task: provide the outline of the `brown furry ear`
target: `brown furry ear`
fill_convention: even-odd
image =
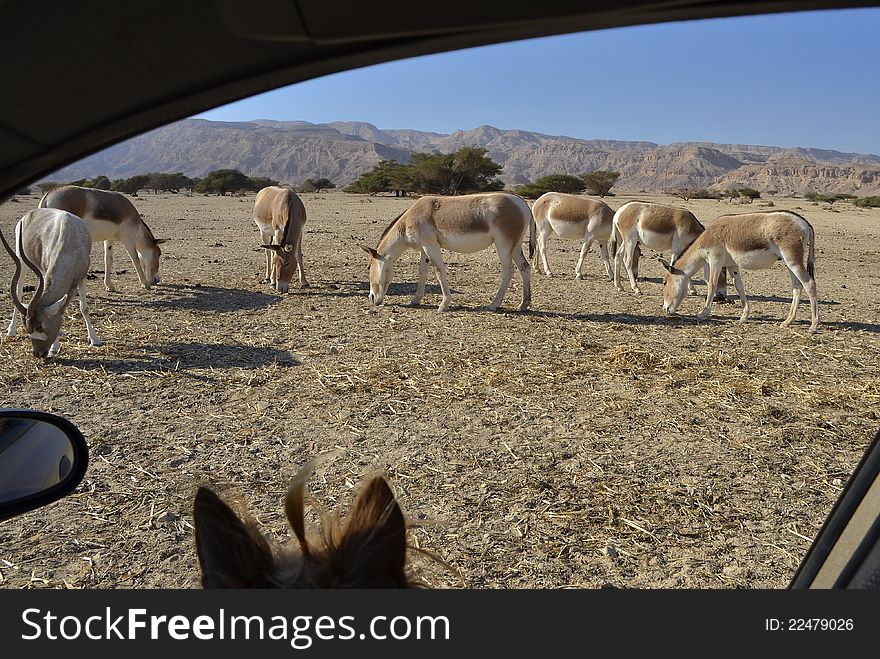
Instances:
[[[337,549],[334,559],[340,580],[351,587],[364,588],[380,588],[407,587],[408,581],[405,573],[406,557],[406,528],[404,516],[384,478],[375,476],[363,487],[352,508],[347,525]]]
[[[363,245],[359,245],[361,249],[368,253],[372,258],[379,260],[383,260],[384,258],[376,249],[368,246]]]
[[[683,275],[684,271],[681,270],[663,259],[658,257],[658,261],[665,270],[669,273],[675,275]]]
[[[243,522],[214,492],[201,486],[197,492],[194,504],[195,540],[202,573],[202,587],[207,588],[264,588],[270,586],[269,577],[273,570],[274,564],[271,548],[263,536],[252,526]]]

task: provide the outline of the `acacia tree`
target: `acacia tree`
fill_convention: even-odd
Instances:
[[[546,176],[540,178],[534,182],[525,184],[514,189],[515,194],[528,198],[536,198],[548,192],[557,192],[573,194],[584,191],[586,186],[582,178],[575,176],[564,174],[555,174]]]
[[[619,172],[600,170],[584,174],[581,177],[585,184],[587,191],[602,198],[609,194],[612,187],[620,176]]]

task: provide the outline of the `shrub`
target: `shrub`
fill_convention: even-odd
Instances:
[[[584,191],[586,186],[582,178],[564,174],[552,174],[554,175],[545,176],[532,183],[525,184],[514,189],[515,193],[521,196],[529,198],[536,198],[548,192],[577,193]]]
[[[597,170],[593,172],[584,174],[581,177],[585,184],[586,190],[590,193],[602,197],[610,194],[610,190],[620,176],[619,172],[601,170]]]

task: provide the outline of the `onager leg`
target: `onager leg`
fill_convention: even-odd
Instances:
[[[298,274],[300,286],[302,288],[308,288],[309,284],[306,278],[304,267],[304,261],[302,251],[302,233],[299,234],[297,241],[295,251],[297,262]]]
[[[126,250],[127,250],[140,281],[143,287],[148,290],[151,288],[151,284],[148,282],[141,263],[140,256],[137,251],[134,244],[130,245],[125,243]]]
[[[445,312],[450,308],[452,296],[448,283],[445,266],[443,262],[440,248],[438,243],[434,242],[432,243],[423,245],[424,252],[436,269],[441,289],[443,296],[443,300],[438,308],[438,312]]]
[[[498,290],[495,297],[488,307],[489,311],[497,311],[501,305],[508,289],[513,273],[513,255],[510,249],[502,249],[496,243],[496,249],[500,264],[501,270],[501,276]],[[515,244],[514,250],[517,248]]]
[[[13,337],[17,334],[18,318],[19,313],[17,307],[13,304],[13,315],[7,330],[7,336]],[[20,278],[19,280],[16,293],[18,301],[22,299],[23,289],[23,284]]]
[[[703,321],[710,315],[712,303],[717,290],[721,267],[713,267],[710,263],[709,276],[707,283],[707,295],[705,307],[697,316],[697,321]]]
[[[104,344],[99,340],[93,327],[89,314],[88,305],[86,297],[85,280],[83,280],[78,287],[79,307],[85,322],[90,343],[93,346],[100,346]]]
[[[516,245],[513,251],[513,259],[522,277],[523,283],[523,291],[522,302],[519,309],[521,311],[525,311],[529,308],[531,301],[531,267],[528,261],[525,257],[520,246]]]
[[[423,250],[419,250],[419,261],[417,290],[411,301],[411,306],[417,306],[420,304],[425,292],[425,287],[429,260],[427,255]]]
[[[581,272],[583,263],[586,255],[588,253],[593,242],[593,238],[589,238],[584,241],[581,248],[580,253],[575,269],[575,280],[581,280],[582,276]]]
[[[739,322],[744,323],[748,318],[750,310],[748,301],[744,291],[744,286],[739,270],[731,269],[730,272],[734,280],[734,284],[742,305],[743,310]]]
[[[611,265],[607,246],[607,242],[600,242],[599,246],[601,257],[605,267],[606,275],[609,279],[613,279]]]
[[[115,292],[116,290],[111,281],[111,273],[113,273],[113,245],[112,241],[106,240],[104,242],[104,252],[105,274],[104,278],[105,288],[108,292]]]
[[[537,248],[540,253],[544,274],[548,277],[553,277],[548,262],[546,249],[547,247],[547,241],[552,230],[549,221],[545,220],[539,229],[537,240]]]
[[[637,295],[641,295],[641,291],[637,283],[636,277],[634,269],[635,251],[637,244],[627,243],[624,252],[624,265],[631,284],[632,292]]]
[[[622,257],[625,249],[625,241],[621,236],[621,243],[618,245],[614,254],[613,275],[612,279],[616,290],[623,291],[623,288],[620,283],[620,269]]]
[[[805,287],[811,304],[811,319],[810,332],[815,333],[818,328],[819,318],[817,289],[815,281],[801,263],[798,262],[790,264],[786,262],[792,274],[793,294],[792,307],[787,318],[783,321],[782,326],[787,327],[793,320],[795,316],[797,307],[799,303],[801,290]]]

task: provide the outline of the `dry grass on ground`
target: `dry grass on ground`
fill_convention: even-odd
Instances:
[[[368,305],[365,258],[357,243],[375,243],[384,225],[411,201],[335,193],[303,195],[309,218],[304,247],[312,288],[281,297],[260,283],[264,259],[251,218],[253,198],[144,195],[134,201],[158,237],[166,237],[160,287],[143,292],[125,256],[117,256],[119,293],[103,291],[101,249],[95,247],[89,288],[93,321],[106,346],[91,349],[75,306],[68,313],[62,352],[56,360],[37,361],[23,335],[0,344],[2,405],[43,409],[68,416],[84,431],[92,449],[91,463],[83,485],[68,499],[0,525],[0,587],[193,587],[199,584],[190,510],[196,485],[210,482],[238,495],[273,538],[289,538],[280,502],[288,479],[305,461],[330,450],[345,452],[319,468],[310,490],[325,507],[346,509],[363,475],[384,470],[413,524],[411,544],[432,551],[460,571],[467,587],[784,587],[878,425],[880,407],[880,210],[858,210],[843,203],[831,210],[799,200],[773,200],[777,208],[801,208],[818,233],[817,273],[823,326],[816,336],[807,335],[807,308],[789,331],[778,327],[790,302],[790,281],[782,266],[744,275],[754,318],[741,327],[738,305],[717,306],[709,322],[693,322],[701,300],[690,297],[676,319],[661,315],[659,265],[646,257],[642,298],[615,292],[592,253],[585,281],[573,281],[578,245],[554,239],[549,247],[555,278],[535,275],[533,311],[516,313],[521,288],[516,274],[502,314],[477,311],[497,290],[498,270],[494,249],[475,255],[446,254],[455,296],[452,312],[435,314],[440,292],[433,281],[422,308],[407,307],[417,270],[415,253],[403,257],[384,307]],[[655,198],[689,207],[703,220],[746,209],[723,202]],[[0,207],[4,232],[38,198],[21,197]],[[426,581],[437,586],[459,585],[451,573],[418,559]],[[9,282],[11,262],[0,258],[0,281]],[[9,313],[9,294],[1,292],[0,306]],[[609,200],[614,208],[630,198],[622,194]]]

